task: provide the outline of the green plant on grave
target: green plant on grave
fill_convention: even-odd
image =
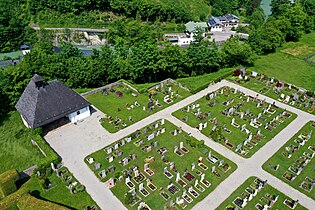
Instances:
[[[127,192],[125,195],[125,203],[127,204],[131,204],[132,203],[134,198],[130,192]]]
[[[199,148],[203,148],[204,146],[205,141],[204,140],[200,140],[198,146]]]
[[[120,177],[121,173],[122,172],[118,171],[114,173],[114,178],[117,179]]]

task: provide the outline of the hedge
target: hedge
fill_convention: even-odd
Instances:
[[[49,202],[42,200],[36,198],[27,193],[26,193],[19,199],[17,203],[17,207],[21,210],[32,210],[36,209],[45,210],[67,210],[68,208],[62,206],[51,202]]]
[[[18,200],[25,194],[29,192],[30,191],[26,188],[22,186],[19,190],[11,194],[0,201],[0,209],[3,210],[17,210],[19,209],[17,205]]]
[[[6,197],[7,196],[12,193],[16,191],[17,189],[15,182],[19,180],[20,177],[18,172],[17,171],[13,169],[5,172],[1,174],[0,175],[0,198]]]
[[[46,157],[41,159],[36,162],[37,167],[35,171],[40,171],[41,173],[45,173],[46,169],[51,167],[51,163],[57,164],[61,161],[59,157],[54,151],[46,142],[40,135],[36,135],[33,140],[37,143],[39,147],[43,150],[46,155]]]

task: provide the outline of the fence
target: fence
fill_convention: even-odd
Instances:
[[[155,85],[149,88],[148,87],[148,91],[150,91],[159,87],[162,85],[164,86],[166,83],[172,83],[176,85],[185,90],[190,91],[186,86],[184,86],[180,83],[170,78],[169,78],[167,79],[166,79]]]

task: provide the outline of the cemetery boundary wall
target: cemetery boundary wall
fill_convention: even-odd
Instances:
[[[105,89],[111,89],[116,86],[118,86],[122,84],[127,86],[133,90],[138,93],[139,91],[135,88],[131,86],[131,85],[124,81],[118,81],[113,83],[97,88],[92,90],[85,93],[82,93],[81,96],[85,97],[100,92]],[[158,88],[161,84],[172,83],[188,91],[191,91],[186,87],[184,86],[180,83],[170,78],[168,78],[149,88],[148,91],[149,91],[156,88],[157,86]]]
[[[150,91],[157,88],[161,85],[165,85],[167,83],[172,83],[176,85],[185,90],[190,91],[187,87],[184,86],[180,83],[170,78],[169,78],[167,79],[166,79],[153,86],[149,88],[148,87],[148,91]]]
[[[116,86],[118,86],[122,84],[127,86],[133,90],[137,92],[140,92],[137,89],[133,87],[129,84],[123,81],[118,81],[113,83],[97,88],[92,90],[85,93],[82,93],[81,96],[87,96],[92,95],[106,89],[111,89]]]

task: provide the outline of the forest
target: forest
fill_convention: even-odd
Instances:
[[[139,0],[128,1],[118,0],[78,0],[74,1],[64,0],[20,0],[16,1],[4,0],[0,2],[0,48],[2,52],[17,50],[22,43],[30,43],[33,49],[18,65],[8,67],[0,71],[0,96],[1,106],[0,115],[13,107],[31,78],[35,73],[40,74],[48,80],[58,79],[73,88],[98,87],[122,78],[136,83],[155,82],[169,77],[176,78],[193,76],[214,72],[224,67],[233,67],[238,65],[249,66],[261,55],[273,52],[286,41],[298,41],[303,33],[308,33],[314,30],[315,14],[315,0],[300,0],[293,4],[286,0],[272,0],[272,15],[266,18],[262,10],[259,6],[260,1],[252,0],[215,1],[193,0],[172,1],[164,0],[159,1]],[[29,26],[43,16],[43,20],[52,20],[65,19],[66,23],[72,15],[80,18],[85,16],[89,17],[106,13],[116,18],[107,21],[104,15],[102,18],[109,32],[104,35],[114,46],[105,46],[99,51],[95,50],[93,55],[89,57],[84,57],[77,48],[68,43],[61,43],[61,53],[53,52],[52,37],[48,31],[41,30],[36,32]],[[237,37],[232,38],[219,48],[212,42],[200,40],[193,43],[187,48],[171,45],[163,40],[163,31],[176,28],[180,30],[182,24],[189,20],[205,20],[210,15],[220,15],[229,13],[234,13],[243,17],[248,21],[249,26],[237,28],[239,31],[249,33],[249,40],[242,40]],[[86,23],[96,23],[94,17],[85,19]]]

